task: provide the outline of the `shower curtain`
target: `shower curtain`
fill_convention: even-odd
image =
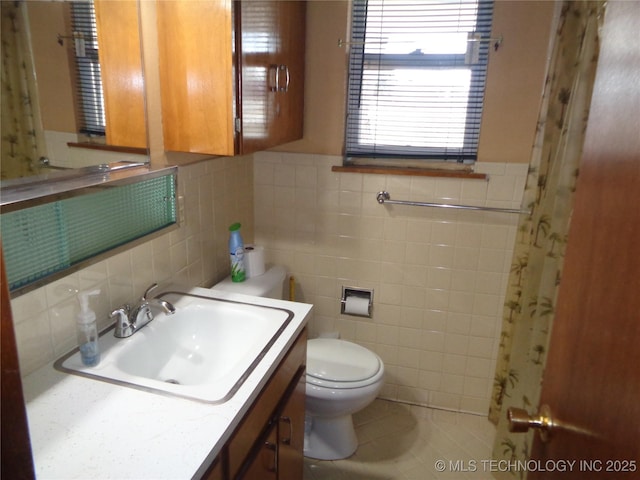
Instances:
[[[7,179],[33,175],[39,173],[40,146],[43,145],[43,134],[39,116],[35,76],[31,54],[24,1],[1,1],[2,78],[1,83],[1,179]]]
[[[558,3],[550,46],[550,57],[523,201],[523,205],[532,211],[531,215],[520,217],[503,315],[503,323],[489,415],[489,419],[498,425],[493,454],[494,460],[528,460],[533,434],[513,434],[508,431],[506,409],[511,406],[523,408],[534,414],[537,410],[549,338],[562,271],[564,254],[571,214],[598,53],[598,27],[604,11],[604,2],[577,0]],[[504,478],[523,477],[525,472],[504,472]]]

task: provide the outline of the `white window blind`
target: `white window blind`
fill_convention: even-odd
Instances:
[[[467,161],[476,159],[485,85],[486,72],[490,42],[493,2],[485,0],[439,0],[429,1],[377,0],[354,0],[350,46],[346,141],[346,164],[358,158],[429,159]]]
[[[77,92],[78,98],[79,128],[80,132],[90,135],[104,135],[106,122],[104,111],[103,92],[99,59],[96,20],[93,1],[73,1],[71,5],[71,13],[75,55]]]

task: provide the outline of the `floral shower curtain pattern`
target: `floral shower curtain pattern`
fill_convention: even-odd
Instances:
[[[22,1],[0,1],[1,19],[2,63],[1,94],[2,127],[1,144],[2,179],[22,177],[39,173],[39,147],[42,143],[42,130],[40,124],[35,84],[35,79],[24,12],[25,6]]]
[[[559,3],[555,26],[555,36],[552,40],[551,53],[523,202],[533,212],[520,220],[506,296],[500,345],[489,414],[489,419],[498,425],[493,455],[494,459],[514,461],[528,459],[533,434],[512,434],[507,430],[506,409],[511,406],[523,408],[533,413],[537,408],[549,339],[561,275],[571,213],[598,54],[598,26],[604,11],[604,2],[578,0]]]

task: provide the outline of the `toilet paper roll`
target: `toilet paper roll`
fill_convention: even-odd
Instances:
[[[265,270],[264,249],[262,246],[252,245],[251,244],[245,246],[244,258],[246,275],[248,279],[254,277],[264,274]]]
[[[346,314],[364,316],[369,316],[369,299],[367,298],[352,295],[347,297],[345,302],[344,313]]]

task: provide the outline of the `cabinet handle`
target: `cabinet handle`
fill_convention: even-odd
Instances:
[[[278,451],[277,444],[266,441],[264,447],[267,450],[269,450],[273,452],[273,459],[272,466],[267,466],[266,469],[270,472],[277,472],[278,470]]]
[[[279,419],[283,422],[288,424],[289,435],[288,436],[281,439],[281,443],[285,445],[291,445],[292,441],[293,433],[293,427],[291,418],[287,416],[283,416]]]
[[[285,92],[288,92],[290,83],[290,72],[288,66],[286,66],[286,79]]]
[[[284,64],[283,64],[279,66],[279,71],[277,76],[279,79],[280,72],[284,72],[285,74],[285,86],[283,87],[279,87],[279,91],[283,93],[284,93],[288,92],[290,83],[290,74],[288,66]]]
[[[269,66],[268,73],[268,80],[267,78],[268,83],[269,91],[273,92],[277,92],[280,90],[279,83],[279,66],[274,64]]]

